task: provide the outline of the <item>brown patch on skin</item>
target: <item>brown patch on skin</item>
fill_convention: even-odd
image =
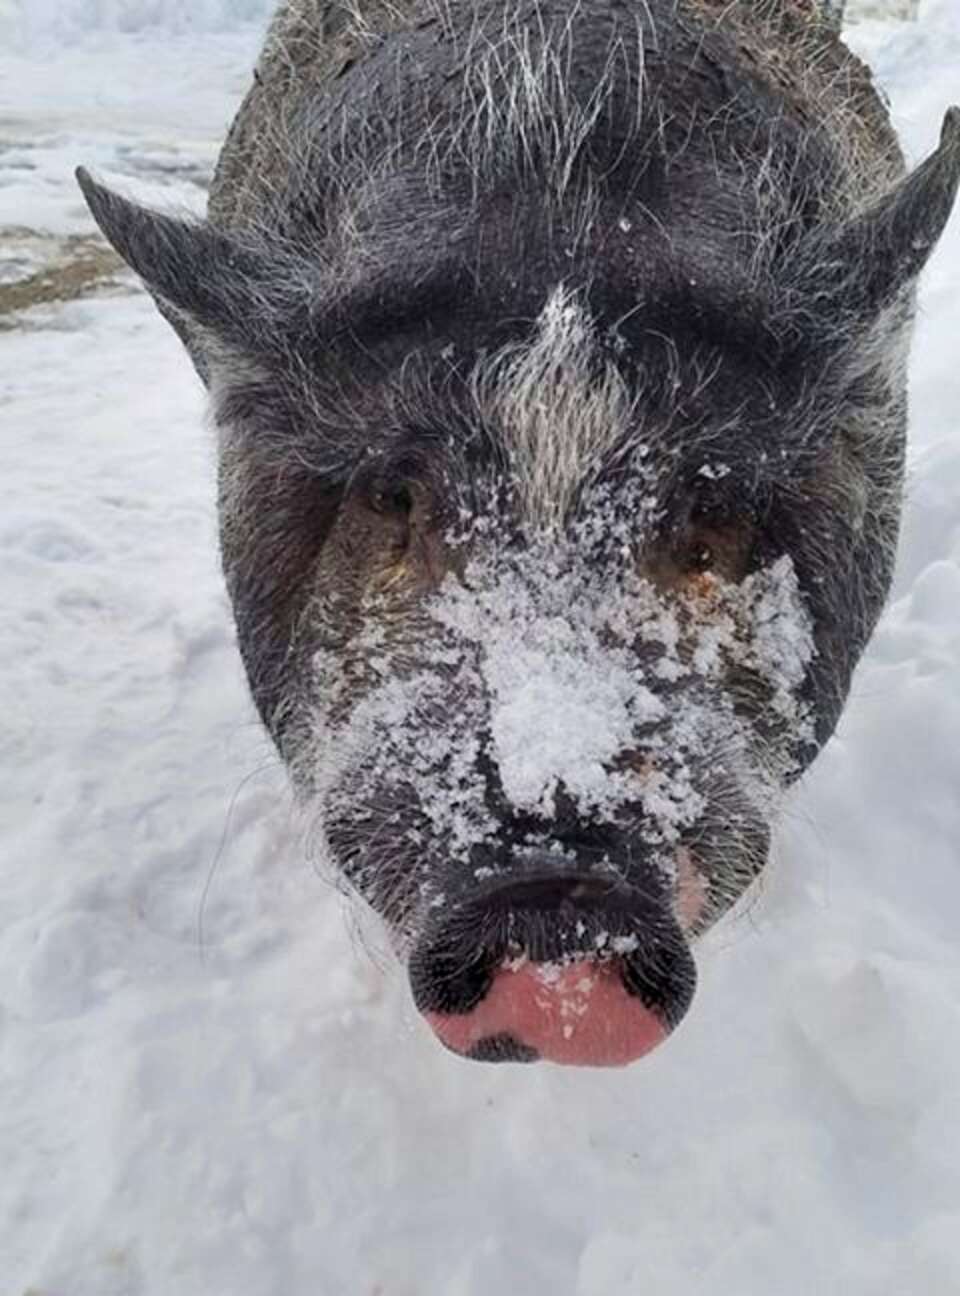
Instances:
[[[75,300],[116,285],[120,271],[127,272],[124,263],[112,250],[104,246],[98,236],[68,236],[60,245],[58,259],[20,280],[0,285],[0,317],[12,315],[39,305]],[[0,328],[14,328],[14,321],[0,319]]]
[[[675,860],[677,872],[675,885],[673,906],[675,915],[684,933],[688,934],[696,931],[707,906],[708,894],[707,883],[697,868],[691,851],[685,847],[680,847],[676,853]]]
[[[722,583],[737,584],[748,574],[756,536],[755,526],[748,517],[717,523],[695,520],[689,523],[668,542],[663,551],[652,556],[644,565],[644,573],[660,590],[681,594],[684,598],[704,602],[713,601]]]
[[[635,750],[622,753],[618,756],[614,766],[619,770],[630,769],[642,779],[646,779],[652,776],[656,770],[655,762],[648,754]]]
[[[449,572],[462,570],[462,556],[445,541],[446,527],[432,491],[426,483],[381,479],[360,468],[346,489],[306,582],[311,588],[329,591],[322,604],[318,639],[340,655],[335,690],[326,697],[331,722],[342,723],[358,699],[381,679],[370,653],[357,646],[365,628],[376,624],[399,661],[438,630],[425,609],[424,597],[439,588]]]
[[[330,540],[354,569],[364,574],[364,587],[371,594],[422,595],[438,588],[454,565],[452,552],[443,538],[440,521],[430,489],[420,482],[405,482],[388,489],[358,490],[345,501]]]
[[[672,904],[674,912],[684,934],[693,934],[697,932],[702,919],[706,913],[709,894],[707,881],[697,867],[693,853],[686,847],[677,847],[675,856],[676,874]],[[641,780],[652,777],[657,771],[656,762],[648,755],[638,750],[621,753],[614,765],[618,770],[629,769],[636,773]]]
[[[702,572],[689,575],[682,580],[681,588],[685,597],[699,602],[709,602],[715,598],[719,587],[719,580],[713,572]]]

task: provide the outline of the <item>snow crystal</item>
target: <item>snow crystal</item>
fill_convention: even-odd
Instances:
[[[744,585],[745,596],[752,608],[751,656],[760,670],[775,683],[779,695],[787,694],[801,683],[814,653],[813,627],[811,618],[802,601],[793,562],[789,555],[784,555],[769,567],[749,578]]]
[[[719,463],[704,463],[698,470],[697,476],[712,481],[718,481],[729,475],[732,470],[728,464],[721,462]]]

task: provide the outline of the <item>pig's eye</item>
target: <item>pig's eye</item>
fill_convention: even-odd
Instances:
[[[407,483],[376,483],[370,493],[370,504],[374,511],[380,514],[391,516],[408,517],[413,509],[413,491]]]
[[[715,556],[713,548],[707,543],[702,541],[695,541],[691,546],[686,558],[685,566],[691,571],[700,573],[711,570],[715,562]]]
[[[675,549],[675,561],[681,573],[689,577],[708,573],[729,581],[740,581],[748,572],[755,541],[755,526],[749,517],[721,517],[713,516],[692,518]]]

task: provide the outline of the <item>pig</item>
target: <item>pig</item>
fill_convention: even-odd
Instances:
[[[222,563],[251,694],[338,878],[379,915],[408,974],[413,1001],[440,1043],[466,1059],[618,1066],[645,1056],[679,1024],[695,995],[694,944],[762,874],[784,798],[830,737],[890,585],[901,505],[906,419],[906,365],[918,277],[946,224],[960,180],[960,109],[947,110],[938,148],[908,175],[881,96],[840,37],[840,5],[823,0],[288,0],[275,15],[253,83],[223,147],[203,221],[148,210],[77,172],[94,218],[177,332],[209,393],[218,451]]]

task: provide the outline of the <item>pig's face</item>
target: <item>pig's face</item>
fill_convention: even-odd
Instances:
[[[699,347],[686,356],[600,325],[579,295],[557,287],[519,339],[497,349],[426,346],[364,386],[363,436],[325,483],[337,483],[319,535],[303,526],[318,498],[309,460],[268,473],[269,443],[255,386],[235,385],[219,406],[227,427],[224,553],[248,668],[270,703],[265,712],[339,869],[387,921],[410,965],[415,997],[447,1044],[474,1057],[540,1055],[573,1062],[622,1060],[647,1048],[686,1011],[695,981],[689,946],[763,869],[777,800],[832,728],[861,642],[870,629],[895,528],[895,463],[862,464],[853,453],[856,406],[840,409],[833,387],[817,395],[773,369],[748,371]],[[517,986],[524,967],[559,969],[568,1013],[592,1022],[594,998],[615,1028],[613,1040],[542,1032],[523,1006],[549,988]],[[582,1004],[562,979],[568,966],[604,979]],[[357,400],[341,377],[336,418],[325,395],[325,418],[345,427]],[[276,427],[321,404],[316,395],[273,406]],[[616,988],[622,981],[649,1012],[632,1023]]]

